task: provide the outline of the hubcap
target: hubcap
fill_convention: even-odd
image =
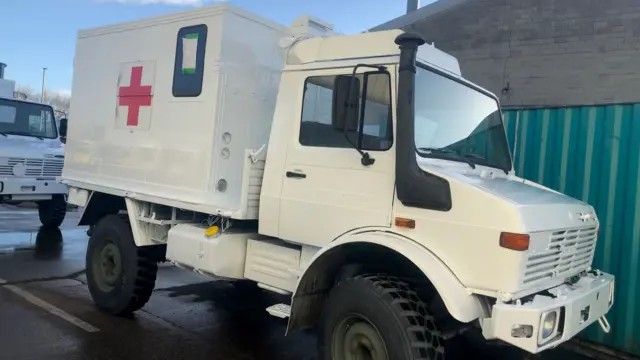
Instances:
[[[114,243],[110,242],[104,246],[100,252],[96,251],[96,257],[94,257],[93,265],[96,281],[99,287],[104,291],[110,291],[115,287],[120,277],[122,267],[120,251]]]
[[[388,360],[388,353],[384,342],[378,331],[368,320],[361,316],[357,315],[351,315],[345,319],[335,328],[333,336],[332,349],[333,358],[339,360]]]

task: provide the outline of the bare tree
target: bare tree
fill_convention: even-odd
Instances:
[[[70,95],[66,93],[49,90],[45,90],[45,94],[44,103],[52,106],[58,118],[67,117],[70,104]],[[42,97],[40,92],[36,91],[32,87],[23,85],[18,85],[14,94],[15,98],[36,102],[40,102]]]

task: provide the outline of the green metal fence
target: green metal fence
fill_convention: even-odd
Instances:
[[[608,317],[612,327],[611,333],[605,335],[596,324],[585,332],[586,339],[640,356],[640,104],[630,105],[617,105],[515,110],[504,110],[505,122],[514,160],[517,175],[537,182],[584,201],[594,206],[601,222],[600,236],[595,255],[594,267],[616,275],[616,294],[615,303]]]

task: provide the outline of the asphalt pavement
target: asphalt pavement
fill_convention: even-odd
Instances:
[[[155,290],[149,303],[141,310],[126,318],[109,316],[97,310],[91,300],[84,275],[84,260],[87,241],[86,228],[76,226],[81,212],[70,212],[61,229],[40,229],[37,214],[34,210],[0,207],[0,360],[27,359],[107,359],[112,360],[127,359],[292,360],[316,360],[315,339],[313,333],[303,332],[285,336],[286,321],[269,315],[264,309],[278,300],[268,293],[250,296],[225,281],[213,281],[209,278],[170,266],[161,266]],[[511,347],[465,344],[461,357],[465,359],[505,359],[586,360],[562,347],[533,357]]]

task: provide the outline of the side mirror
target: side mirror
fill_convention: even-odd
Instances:
[[[66,137],[67,135],[67,133],[68,119],[64,118],[61,118],[59,124],[59,133],[60,137]]]
[[[59,124],[59,128],[58,130],[61,143],[66,144],[67,131],[68,121],[66,118],[61,118]]]
[[[332,110],[332,125],[334,130],[339,131],[358,131],[358,126],[359,93],[360,91],[360,79],[358,78],[346,75],[340,75],[335,78],[333,95]]]

